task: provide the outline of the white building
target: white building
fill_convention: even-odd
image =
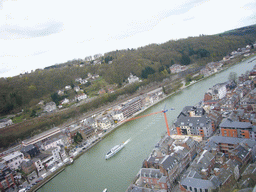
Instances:
[[[35,158],[33,159],[32,160],[32,161],[34,164],[36,168],[39,173],[43,170],[45,169],[43,165],[41,160],[39,158]]]
[[[82,79],[80,82],[80,84],[86,84],[88,81],[86,79]]]
[[[57,109],[56,104],[53,102],[49,102],[49,104],[48,102],[44,108],[44,111],[47,112],[51,112]]]
[[[75,98],[75,100],[79,101],[83,100],[87,98],[87,96],[84,92],[83,94],[77,95]]]
[[[71,86],[70,85],[66,85],[68,86],[65,86],[65,90],[71,90]]]
[[[122,121],[124,118],[123,113],[121,111],[117,111],[115,112],[114,112],[113,116],[112,114],[113,120],[119,121]]]
[[[207,91],[209,92],[207,93],[211,93],[212,97],[212,100],[218,100],[224,98],[226,95],[227,94],[226,83],[220,83],[215,85]]]
[[[24,157],[23,153],[22,153],[18,151],[14,152],[4,157],[1,158],[4,160],[5,164],[9,166],[11,169],[16,170],[20,167],[20,165],[24,159]]]
[[[110,118],[104,117],[98,120],[97,121],[98,127],[102,128],[100,129],[106,130],[110,128],[111,128],[112,124],[110,120],[108,119]]]
[[[64,99],[60,102],[61,104],[61,105],[69,103],[70,101],[70,100],[66,98]]]
[[[51,140],[44,143],[44,147],[43,145],[44,150],[47,150],[51,148],[55,148],[59,145],[64,145],[62,139],[56,139],[58,138]]]
[[[0,128],[2,128],[10,125],[14,123],[12,121],[11,119],[1,119],[0,122]]]
[[[81,91],[80,90],[80,88],[81,87],[78,86],[74,87],[74,90],[77,92]]]
[[[137,76],[133,76],[131,72],[130,75],[128,78],[128,80],[129,84],[133,83],[138,82],[140,81],[138,77]]]

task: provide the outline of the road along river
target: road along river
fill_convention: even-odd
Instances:
[[[163,114],[161,113],[155,115],[128,122],[117,129],[110,134],[100,142],[74,162],[74,164],[68,167],[61,173],[37,191],[42,192],[48,192],[52,191],[61,192],[78,192],[82,191],[91,192],[100,192],[107,187],[109,192],[124,192],[135,177],[142,165],[143,160],[147,158],[156,144],[160,139],[162,135],[166,132],[166,128]],[[228,76],[230,72],[235,72],[239,75],[246,72],[247,70],[251,70],[256,63],[256,60],[252,61],[255,57],[245,61],[241,62],[233,66],[228,69],[190,86],[160,102],[142,113],[141,115],[143,115],[163,110],[163,109],[166,104],[166,108],[175,108],[175,110],[167,112],[167,114],[169,125],[171,125],[183,108],[188,105],[194,105],[203,99],[204,93],[215,84],[224,82],[228,80]],[[128,140],[129,139],[129,141],[121,151],[111,158],[107,160],[104,159],[106,153],[114,146]]]

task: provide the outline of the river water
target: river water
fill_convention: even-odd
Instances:
[[[156,144],[160,139],[162,135],[166,132],[166,128],[163,114],[161,113],[155,115],[128,122],[117,129],[75,161],[73,165],[69,166],[61,173],[37,191],[42,192],[48,192],[52,191],[61,192],[78,192],[82,191],[91,192],[100,192],[107,187],[109,192],[124,192],[135,177],[142,165],[143,160],[147,158]],[[256,63],[256,59],[252,62],[248,63],[252,58],[247,61],[239,63],[226,70],[212,76],[189,87],[155,105],[141,114],[142,115],[163,110],[166,104],[166,109],[175,107],[175,110],[167,112],[169,127],[183,108],[188,105],[194,105],[203,99],[204,93],[215,84],[224,82],[228,80],[228,76],[230,72],[235,72],[239,75],[246,72],[247,70],[251,70]],[[120,152],[108,160],[104,159],[106,152],[114,146],[128,140],[129,138],[130,140]]]

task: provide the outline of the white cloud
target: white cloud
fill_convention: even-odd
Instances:
[[[0,76],[6,76],[19,74],[21,72],[43,67],[77,58],[81,58],[98,53],[103,53],[118,49],[134,48],[146,45],[152,43],[160,43],[165,42],[171,39],[186,38],[188,36],[196,36],[200,34],[213,34],[255,23],[256,2],[252,0],[234,1],[229,0],[225,1],[215,0],[191,0],[171,1],[167,0],[157,1],[139,1],[135,0],[125,1],[112,0],[108,1],[99,0],[93,1],[62,1],[58,0],[54,1],[48,0],[43,1],[35,0],[19,0],[13,1],[1,1],[0,6],[0,41],[1,46],[0,54]]]

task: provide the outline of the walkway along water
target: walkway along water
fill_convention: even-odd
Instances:
[[[64,192],[66,191],[81,192],[79,191],[100,192],[107,187],[109,192],[124,192],[130,184],[138,172],[142,165],[143,160],[146,159],[151,152],[155,144],[160,140],[161,136],[166,132],[166,128],[163,113],[128,122],[121,126],[110,134],[100,142],[75,161],[73,165],[69,166],[62,172],[37,191],[41,192],[58,191]],[[228,80],[228,76],[230,72],[235,72],[239,75],[246,72],[247,70],[251,70],[256,63],[256,59],[249,63],[248,60],[233,66],[226,70],[214,75],[187,88],[177,93],[147,110],[140,115],[148,114],[154,112],[163,110],[166,103],[166,109],[174,107],[175,111],[167,112],[168,122],[170,126],[183,108],[188,105],[193,105],[202,100],[205,92],[215,84],[224,82]],[[106,152],[114,146],[125,141],[130,138],[131,138],[130,142],[117,154],[107,161],[104,159]]]

